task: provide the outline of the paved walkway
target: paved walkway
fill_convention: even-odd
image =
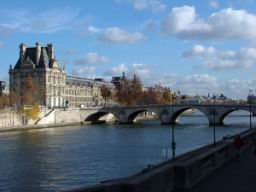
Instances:
[[[248,149],[241,155],[240,159],[236,158],[232,160],[219,169],[215,171],[196,185],[191,189],[190,188],[189,192],[252,192],[256,191],[256,156],[252,152],[252,148]]]

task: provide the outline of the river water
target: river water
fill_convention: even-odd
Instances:
[[[133,125],[120,125],[116,124],[108,125],[88,125],[68,127],[8,132],[0,132],[0,191],[16,192],[49,191],[58,191],[91,185],[101,181],[130,175],[135,173],[146,167],[149,164],[155,164],[171,157],[168,147],[170,147],[171,139],[171,125],[160,125],[160,121],[149,121]],[[206,117],[199,115],[193,115],[180,117],[180,123],[175,126],[176,153],[180,154],[190,150],[213,142],[213,128],[208,126]],[[249,128],[249,117],[247,113],[234,113],[225,119],[225,125],[216,127],[217,140],[226,135],[231,135],[245,130]],[[256,125],[256,118],[252,117],[252,126]]]

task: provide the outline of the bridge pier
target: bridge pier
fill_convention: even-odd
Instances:
[[[214,116],[210,116],[208,117],[209,125],[211,125],[211,126],[215,124],[216,125],[223,125],[224,124],[223,120],[219,117],[218,116],[214,118]]]
[[[132,121],[118,121],[118,124],[134,124],[134,122]]]

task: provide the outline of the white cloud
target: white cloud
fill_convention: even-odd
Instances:
[[[249,89],[255,90],[256,78],[249,80],[245,80],[233,79],[225,81],[222,80],[220,81],[214,76],[207,74],[193,74],[188,76],[177,74],[169,74],[167,75],[163,75],[160,77],[152,77],[154,82],[157,82],[165,86],[169,86],[173,90],[177,91],[181,91],[181,94],[190,95],[203,95],[207,96],[208,93],[212,94],[213,93],[220,94],[222,93],[228,97],[242,99],[246,99]]]
[[[94,34],[96,34],[100,32],[101,30],[101,29],[94,27],[96,26],[89,25],[87,29],[89,33]]]
[[[0,29],[1,33],[21,32],[38,33],[53,33],[65,29],[69,29],[73,24],[77,18],[79,11],[78,9],[63,8],[61,9],[53,9],[41,12],[36,12],[20,11],[16,10],[12,11],[0,11]]]
[[[104,73],[105,76],[121,76],[124,71],[125,73],[129,71],[128,67],[125,66],[125,64],[121,64],[117,66],[112,68]]]
[[[159,78],[154,78],[154,82],[155,81],[165,86],[169,86],[172,90],[179,91],[181,91],[181,94],[192,95],[206,95],[209,91],[209,87],[211,88],[210,92],[215,92],[220,89],[219,88],[218,82],[216,77],[206,74],[194,74],[186,76],[182,75],[174,74],[163,75]]]
[[[134,63],[132,66],[132,68],[130,72],[130,75],[134,75],[135,74],[144,79],[146,79],[150,77],[151,70],[150,70],[148,65],[140,63]]]
[[[93,76],[96,69],[96,67],[92,66],[83,66],[85,67],[81,67],[73,69],[72,74],[76,76],[84,77]]]
[[[219,2],[216,0],[210,0],[209,3],[210,7],[214,9],[220,8],[219,7]]]
[[[219,87],[220,92],[222,92],[230,96],[231,97],[246,99],[247,95],[248,95],[249,89],[254,90],[255,90],[256,79],[255,78],[250,80],[233,79],[226,81],[228,82],[223,83],[223,85]]]
[[[99,40],[109,43],[122,44],[132,44],[142,40],[145,39],[144,35],[141,33],[137,32],[131,33],[125,30],[118,27],[112,27],[105,29],[103,33],[99,36]]]
[[[183,57],[198,57],[203,59],[203,64],[199,66],[201,66],[216,70],[235,69],[247,69],[256,64],[256,47],[251,47],[241,48],[240,50],[236,51],[226,50],[228,51],[218,50],[212,47],[205,47],[201,45],[195,45],[192,49],[187,51],[183,53]]]
[[[119,2],[121,2],[125,1],[123,2],[131,3],[133,5],[134,9],[139,10],[137,11],[146,10],[150,10],[154,13],[156,13],[161,12],[165,10],[167,6],[160,0],[115,0]]]
[[[241,38],[248,39],[256,37],[256,15],[249,13],[245,10],[235,10],[232,8],[224,9],[218,12],[211,14],[210,17],[204,20],[198,16],[194,7],[192,6],[185,6],[181,7],[177,7],[173,8],[171,12],[167,18],[162,22],[162,32],[167,35],[175,35],[180,38],[187,39],[234,39]]]
[[[121,76],[124,71],[127,77],[133,77],[134,74],[138,76],[144,80],[144,81],[148,81],[151,76],[151,71],[148,65],[140,63],[133,63],[132,65],[128,66],[127,67],[124,63],[121,64],[117,66],[112,68],[104,73],[104,75],[109,76]]]
[[[103,56],[93,52],[91,52],[87,54],[85,58],[79,59],[74,62],[76,66],[77,65],[87,65],[102,64],[111,63],[111,59],[105,56]]]
[[[187,57],[200,56],[210,56],[214,54],[215,54],[216,51],[214,47],[205,47],[201,45],[196,45],[190,50],[186,51],[183,53],[183,57]]]

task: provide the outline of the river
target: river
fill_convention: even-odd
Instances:
[[[155,164],[171,157],[169,149],[166,157],[166,148],[170,147],[171,140],[171,125],[160,125],[159,121],[154,120],[132,125],[120,125],[116,124],[106,125],[89,125],[33,130],[6,132],[0,132],[0,191],[17,192],[48,191],[46,192],[64,190],[91,185],[99,182],[103,180],[126,176],[133,174],[144,168],[149,164]],[[179,124],[175,126],[176,153],[181,154],[190,150],[213,142],[213,128],[208,126],[206,117],[200,115],[182,116]],[[249,118],[248,114],[235,112],[225,119],[225,125],[216,127],[216,133],[217,139],[221,139],[224,135],[231,135],[245,130],[249,128]],[[256,125],[256,117],[252,117],[252,126]]]

